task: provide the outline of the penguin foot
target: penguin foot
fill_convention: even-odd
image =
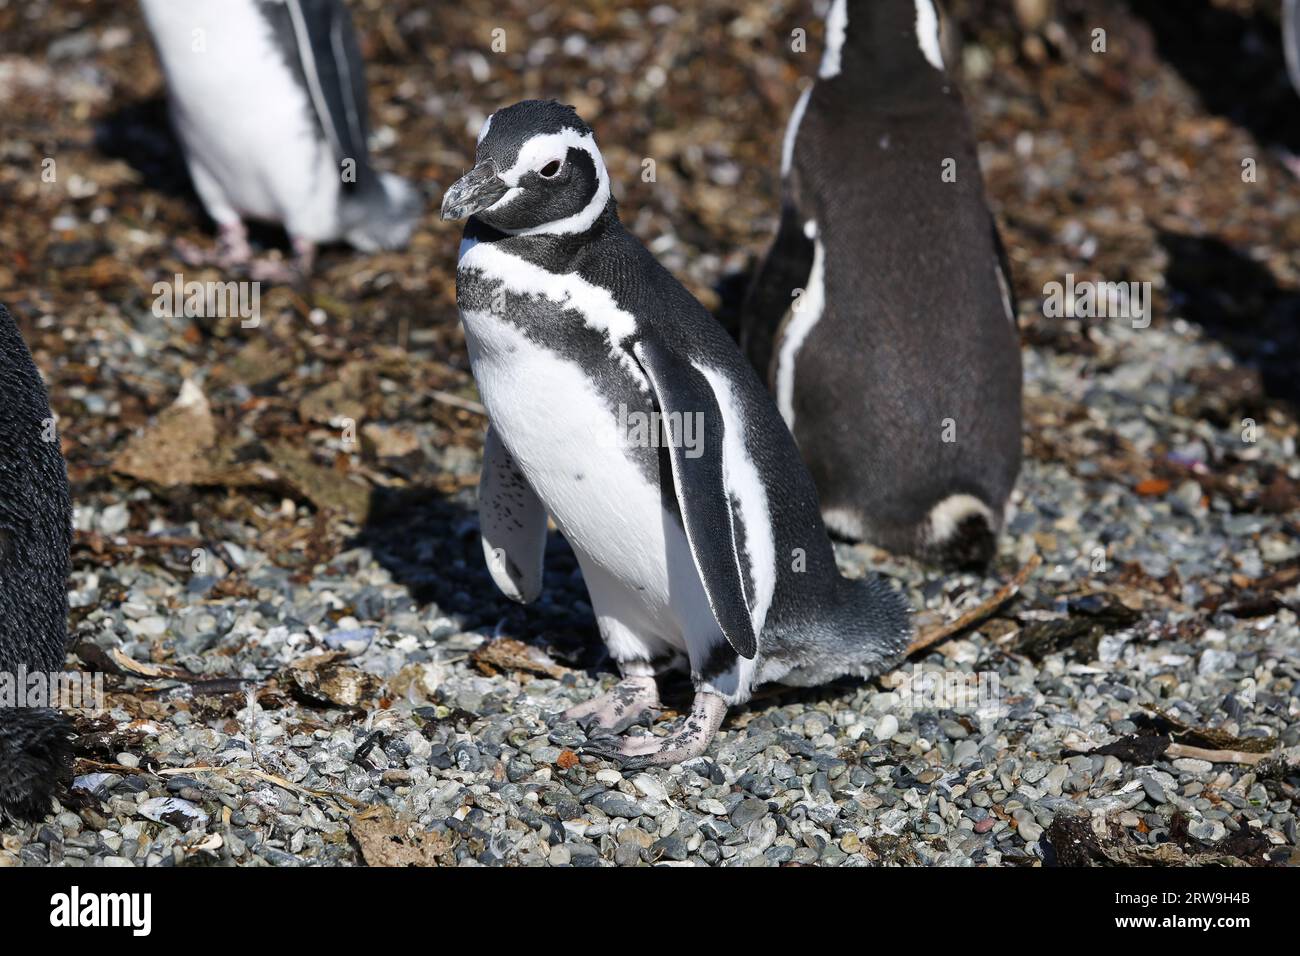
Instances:
[[[221,224],[218,228],[218,240],[215,249],[206,249],[184,239],[178,239],[175,243],[176,253],[186,265],[196,267],[215,267],[225,270],[243,269],[253,260],[253,250],[248,241],[246,227],[240,222]]]
[[[223,270],[246,274],[253,280],[281,284],[297,285],[310,275],[315,265],[316,245],[308,240],[297,238],[292,240],[294,255],[292,262],[277,258],[256,258],[249,242],[246,228],[242,222],[221,224],[218,228],[218,240],[215,249],[205,249],[185,239],[178,239],[175,243],[176,253],[185,264],[194,267],[213,267]]]
[[[301,255],[296,255],[292,262],[281,259],[256,259],[249,263],[249,274],[256,281],[295,286],[303,282],[312,267],[309,261],[304,271]]]
[[[245,265],[252,259],[253,251],[247,237],[247,231],[242,222],[219,226],[219,237],[216,258],[217,263],[227,267]]]
[[[301,238],[292,238],[294,254],[292,261],[288,262],[280,259],[253,260],[250,265],[250,273],[255,280],[298,286],[307,282],[314,269],[316,257],[316,244]]]
[[[637,723],[648,721],[660,708],[658,688],[654,676],[629,676],[623,678],[612,690],[591,700],[565,710],[559,717],[564,720],[574,720],[586,733],[597,728],[618,735]]]
[[[312,241],[295,236],[292,241],[295,256],[294,267],[300,277],[305,278],[311,275],[315,265],[316,255],[316,245]]]
[[[583,748],[584,752],[609,760],[620,765],[622,770],[637,770],[653,766],[670,766],[698,757],[707,750],[721,724],[727,709],[727,702],[719,695],[702,691],[696,695],[691,712],[665,738],[649,735],[617,739],[605,738],[594,740]]]

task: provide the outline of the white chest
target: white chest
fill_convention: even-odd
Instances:
[[[584,565],[597,564],[652,616],[672,605],[670,565],[691,567],[688,545],[677,521],[664,510],[658,483],[652,483],[626,452],[626,437],[617,410],[596,390],[589,375],[575,363],[531,341],[518,328],[488,312],[462,312],[470,356],[479,391],[496,431]]]
[[[496,429],[552,514],[575,543],[592,552],[601,550],[601,540],[634,531],[641,538],[661,524],[659,491],[629,458],[620,435],[618,413],[595,388],[589,375],[574,362],[532,341],[516,327],[489,313],[467,312],[463,314],[472,365],[481,396]]]

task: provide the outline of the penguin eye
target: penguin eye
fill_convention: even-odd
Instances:
[[[548,179],[553,178],[559,173],[562,164],[560,160],[552,160],[539,170],[540,177]]]

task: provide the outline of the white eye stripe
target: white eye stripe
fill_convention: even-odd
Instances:
[[[528,228],[502,230],[514,235],[555,234],[574,234],[584,232],[592,226],[608,204],[610,196],[610,186],[608,174],[600,152],[591,133],[582,133],[572,128],[565,128],[558,133],[537,135],[524,142],[511,168],[497,175],[511,188],[489,211],[499,211],[519,197],[523,191],[519,186],[520,178],[530,172],[538,171],[558,156],[562,163],[566,161],[569,149],[575,148],[586,152],[592,160],[597,180],[596,193],[582,210],[566,218]]]
[[[523,144],[513,165],[507,170],[499,174],[501,179],[511,186],[516,186],[523,175],[539,170],[552,160],[557,159],[564,163],[570,148],[581,149],[591,155],[599,173],[603,173],[604,167],[591,133],[579,134],[576,129],[566,128],[558,133],[533,136]]]

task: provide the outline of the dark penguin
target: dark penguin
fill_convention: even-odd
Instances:
[[[945,564],[980,567],[991,558],[1020,463],[1021,377],[1018,334],[1006,260],[984,194],[973,135],[961,99],[943,66],[937,10],[929,0],[834,0],[827,21],[827,46],[817,81],[798,101],[786,133],[782,162],[784,193],[778,235],[750,290],[742,323],[742,347],[771,387],[817,483],[824,518],[832,532]]]
[[[729,705],[744,702],[759,683],[816,684],[844,674],[869,675],[895,663],[907,642],[910,624],[905,602],[883,578],[842,579],[817,508],[816,490],[768,394],[720,325],[621,224],[593,132],[569,106],[530,100],[493,113],[480,132],[475,167],[447,191],[441,213],[447,219],[469,218],[459,256],[457,294],[475,378],[490,419],[480,491],[480,516],[485,554],[496,583],[515,600],[532,601],[540,590],[548,513],[577,555],[603,638],[624,676],[616,690],[565,715],[618,733],[658,704],[655,672],[684,658],[697,691],[692,712],[669,737],[629,737],[592,748],[636,766],[674,763],[703,753]]]
[[[310,271],[316,243],[345,240],[363,251],[404,247],[423,206],[414,188],[396,176],[375,171],[369,162],[367,90],[363,63],[349,12],[341,0],[141,0],[167,81],[173,119],[197,192],[220,231],[219,264],[247,263],[251,255],[243,220],[256,219],[282,224],[293,241],[300,271]]]
[[[10,314],[0,305],[0,673],[16,683],[22,674],[59,672],[63,667],[66,649],[68,604],[66,593],[72,522],[66,472],[42,380]],[[57,711],[0,704],[0,814],[28,821],[47,814],[53,792],[70,765],[69,724]]]

